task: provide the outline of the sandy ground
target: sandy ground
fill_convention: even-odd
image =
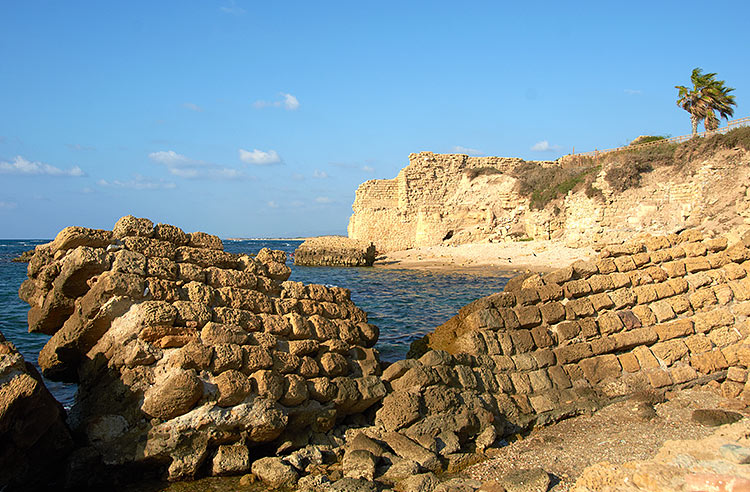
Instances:
[[[478,243],[453,246],[431,246],[387,253],[378,257],[374,266],[386,268],[401,268],[461,270],[482,270],[488,268],[506,271],[533,271],[542,272],[564,267],[580,259],[592,259],[596,254],[592,248],[568,248],[558,241],[535,240],[526,242],[486,243]]]

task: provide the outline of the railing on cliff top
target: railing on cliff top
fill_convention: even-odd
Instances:
[[[680,143],[689,140],[694,137],[701,137],[713,135],[719,133],[725,133],[736,128],[743,126],[750,126],[750,117],[745,117],[739,119],[728,121],[726,126],[716,130],[700,132],[695,135],[691,134],[667,138],[640,144],[622,146],[620,147],[602,150],[596,150],[587,152],[570,154],[565,156],[566,158],[575,157],[596,157],[608,153],[628,149],[636,149],[666,143]]]

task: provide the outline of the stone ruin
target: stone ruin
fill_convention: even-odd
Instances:
[[[750,236],[731,246],[724,237],[706,238],[694,231],[639,240],[605,248],[597,259],[541,275],[516,276],[504,291],[476,300],[411,349],[412,357],[383,367],[373,346],[379,333],[349,298],[348,290],[289,282],[284,253],[262,250],[255,258],[224,253],[219,238],[201,233],[186,234],[175,227],[126,216],[109,232],[70,227],[35,252],[19,295],[29,303],[29,329],[53,335],[38,357],[45,376],[80,383],[79,397],[67,420],[80,444],[108,465],[139,464],[164,469],[171,479],[191,478],[204,473],[218,475],[252,473],[270,487],[296,486],[301,490],[367,490],[384,489],[449,491],[457,478],[440,485],[435,473],[457,471],[480,458],[482,451],[527,428],[585,412],[631,394],[720,381],[723,394],[750,402],[747,369],[750,365]],[[482,484],[465,479],[460,486],[472,491]]]
[[[370,242],[356,240],[341,236],[321,236],[307,239],[294,251],[294,264],[305,266],[372,266],[375,260],[376,254],[375,246]]]
[[[213,460],[212,474],[244,471],[249,467],[251,448],[274,441],[274,449],[300,448],[313,433],[325,433],[347,415],[361,413],[385,395],[377,352],[372,348],[379,335],[376,327],[367,323],[366,314],[352,303],[347,289],[287,281],[286,253],[264,249],[255,257],[224,252],[220,238],[203,233],[187,234],[176,227],[127,216],[119,220],[112,231],[68,227],[51,243],[38,247],[28,267],[29,279],[22,284],[19,295],[29,304],[29,331],[52,335],[38,357],[44,375],[50,379],[79,383],[79,393],[70,417],[71,427],[102,456],[104,464],[151,463],[167,465],[170,480],[194,477],[205,460]]]

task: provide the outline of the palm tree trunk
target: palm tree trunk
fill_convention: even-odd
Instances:
[[[699,121],[698,117],[695,115],[691,114],[692,134],[694,137],[697,133],[697,128]]]

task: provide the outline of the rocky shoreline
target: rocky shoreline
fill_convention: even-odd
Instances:
[[[111,231],[73,227],[63,230],[52,243],[37,247],[18,295],[30,304],[29,331],[52,335],[38,358],[45,377],[79,383],[78,401],[66,417],[50,399],[38,406],[59,419],[53,428],[69,429],[69,440],[54,432],[60,449],[53,464],[32,451],[41,438],[11,455],[22,456],[39,469],[60,470],[46,482],[64,488],[124,487],[136,468],[140,475],[188,481],[206,475],[240,475],[245,486],[256,480],[264,487],[306,490],[377,491],[520,490],[507,475],[487,483],[458,473],[531,429],[582,414],[644,392],[657,395],[709,382],[743,408],[750,397],[747,375],[750,359],[750,236],[736,243],[692,231],[605,247],[597,256],[547,273],[514,277],[505,291],[474,301],[412,349],[411,357],[386,366],[373,348],[379,333],[344,289],[290,282],[285,253],[263,250],[254,258],[226,253],[217,237],[129,216],[121,218]],[[6,410],[22,407],[25,396],[13,391],[25,366],[8,343],[0,354],[0,431],[16,426],[38,427],[38,414]],[[557,478],[537,469],[515,479],[544,490]],[[21,490],[28,484],[20,474],[4,479],[10,490]],[[10,455],[4,452],[0,468],[10,471]]]

